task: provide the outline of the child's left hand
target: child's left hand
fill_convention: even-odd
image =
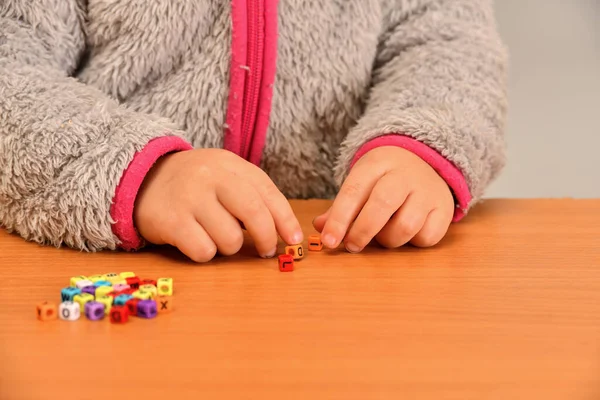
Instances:
[[[353,253],[360,252],[374,238],[383,246],[389,248],[399,247],[409,242],[415,246],[428,247],[437,244],[445,235],[453,217],[455,207],[453,195],[446,182],[423,160],[411,152],[399,147],[385,146],[371,150],[356,162],[342,186],[331,208],[312,222],[316,230],[322,233],[322,243],[329,248],[336,248],[343,241],[347,250]]]

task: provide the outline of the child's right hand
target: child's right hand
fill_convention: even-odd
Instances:
[[[149,172],[138,194],[134,211],[134,221],[138,231],[145,240],[155,244],[170,244],[178,248],[194,261],[203,262],[211,260],[218,250],[221,254],[230,255],[238,252],[244,242],[240,220],[254,240],[257,251],[263,257],[274,257],[277,249],[278,233],[287,244],[301,243],[303,239],[301,227],[287,200],[267,175],[261,169],[228,151],[219,149],[197,149],[167,155],[160,159]]]

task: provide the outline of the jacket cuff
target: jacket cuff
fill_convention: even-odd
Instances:
[[[133,219],[133,213],[136,197],[146,175],[159,158],[169,153],[180,151],[191,150],[193,147],[183,139],[175,136],[163,136],[152,140],[140,151],[135,154],[132,160],[122,176],[119,184],[116,189],[115,194],[111,208],[111,216],[114,222],[112,226],[113,233],[119,239],[121,248],[128,251],[140,248],[143,244],[143,240],[139,235],[135,227]]]
[[[352,160],[351,167],[363,156],[370,150],[383,146],[397,146],[405,149],[413,153],[418,156],[431,166],[447,183],[453,193],[456,203],[453,222],[458,222],[465,216],[472,198],[465,178],[461,171],[452,163],[435,150],[419,141],[401,134],[391,134],[378,137],[365,143],[357,152]]]

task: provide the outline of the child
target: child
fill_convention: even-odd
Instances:
[[[254,240],[260,256],[274,257],[278,235],[289,244],[303,241],[303,234],[286,198],[336,198],[330,210],[313,221],[327,248],[343,245],[349,252],[360,252],[373,238],[385,247],[395,248],[410,242],[417,246],[432,246],[443,238],[451,221],[461,219],[504,165],[504,129],[506,109],[506,53],[496,31],[491,0],[54,0],[3,0],[0,4],[0,224],[29,240],[93,251],[104,249],[138,249],[147,242],[174,245],[196,262],[211,260],[216,253],[236,254],[243,242],[240,220]]]

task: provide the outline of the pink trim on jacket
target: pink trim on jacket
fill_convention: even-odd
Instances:
[[[352,160],[351,167],[363,156],[370,150],[383,146],[398,146],[410,151],[428,163],[446,182],[451,189],[457,202],[457,206],[454,213],[453,222],[458,222],[465,216],[468,206],[472,199],[466,180],[460,170],[453,164],[435,150],[419,141],[404,135],[398,134],[391,134],[378,137],[364,144],[357,152]]]
[[[112,227],[113,232],[121,242],[121,247],[126,250],[133,250],[138,248],[142,245],[142,241],[135,228],[133,218],[133,213],[135,202],[138,192],[147,173],[159,158],[169,153],[179,151],[189,150],[193,147],[182,139],[175,136],[165,136],[151,140],[141,151],[137,152],[122,176],[119,184],[116,189],[110,213],[112,218],[115,222]]]

